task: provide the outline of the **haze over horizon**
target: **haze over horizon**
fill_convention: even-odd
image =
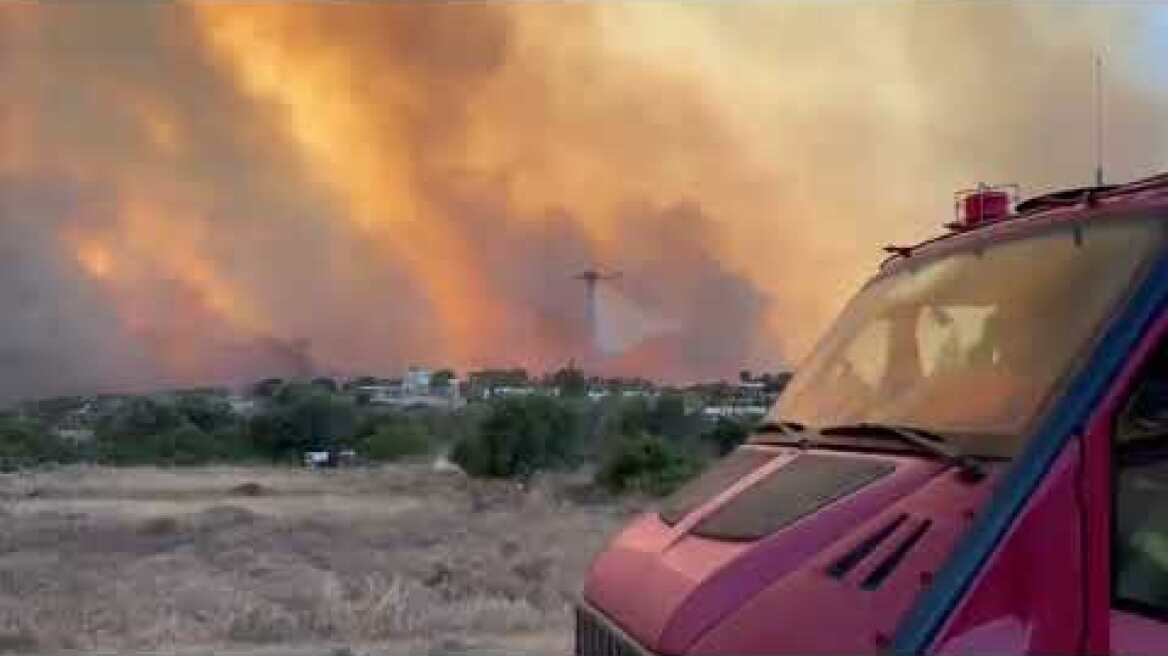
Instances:
[[[473,367],[518,365],[545,371],[599,347],[602,370],[675,380],[729,376],[740,368],[770,369],[797,361],[882,256],[881,245],[927,238],[951,217],[953,191],[984,181],[1020,183],[1026,195],[1090,183],[1094,170],[1093,56],[1105,57],[1106,172],[1110,182],[1142,177],[1167,168],[1168,52],[1168,7],[1138,4],[1089,5],[764,3],[434,4],[30,3],[0,2],[0,304],[0,398],[248,380],[271,375],[397,371],[412,363]],[[591,344],[579,271],[596,265],[624,272],[600,293],[598,344]]]

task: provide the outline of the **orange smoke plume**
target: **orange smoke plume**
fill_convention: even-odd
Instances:
[[[927,236],[946,219],[950,191],[980,179],[1015,181],[1034,191],[1085,181],[1091,169],[1090,53],[1108,46],[1109,107],[1116,107],[1107,168],[1116,179],[1146,173],[1157,163],[1164,82],[1147,62],[1160,59],[1165,10],[1155,7],[957,5],[819,6],[792,4],[223,3],[82,5],[0,4],[0,184],[0,296],[13,311],[1,331],[0,364],[15,372],[0,396],[112,387],[250,380],[261,376],[392,372],[412,362],[465,367],[520,364],[539,370],[595,354],[609,370],[684,379],[729,375],[743,367],[778,367],[797,360],[879,258],[879,245]],[[588,326],[583,286],[572,275],[597,265],[624,272],[601,293],[603,327]]]

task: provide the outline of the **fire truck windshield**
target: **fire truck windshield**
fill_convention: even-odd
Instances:
[[[1161,251],[1164,230],[1161,220],[1111,218],[1048,229],[1018,237],[985,242],[938,256],[914,255],[870,282],[848,305],[838,320],[799,369],[768,419],[794,421],[813,427],[858,422],[876,422],[915,426],[948,435],[968,453],[1008,457],[1020,450],[1023,433],[1078,360],[1146,264]]]

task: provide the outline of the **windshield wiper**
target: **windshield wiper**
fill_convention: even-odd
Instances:
[[[871,422],[860,422],[826,427],[818,431],[824,435],[854,435],[867,437],[896,439],[933,455],[950,465],[958,468],[964,481],[975,482],[982,480],[985,476],[984,470],[978,461],[965,454],[947,442],[943,436],[925,429],[903,425]]]
[[[788,437],[797,437],[797,434],[806,430],[806,426],[799,422],[787,420],[767,420],[755,427],[755,432],[762,433],[778,433]]]
[[[780,419],[778,420],[767,420],[754,427],[753,431],[754,435],[779,434],[780,438],[751,438],[753,442],[763,444],[788,444],[792,443],[805,451],[813,443],[806,432],[807,426],[800,422]]]

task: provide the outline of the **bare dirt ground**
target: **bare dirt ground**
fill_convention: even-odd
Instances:
[[[399,465],[376,468],[315,471],[265,467],[141,468],[74,467],[42,472],[0,474],[0,653],[49,653],[53,652],[290,655],[564,654],[570,649],[571,604],[592,556],[643,503],[636,500],[595,500],[580,476],[544,477],[523,490],[511,482],[474,480],[424,465]]]

